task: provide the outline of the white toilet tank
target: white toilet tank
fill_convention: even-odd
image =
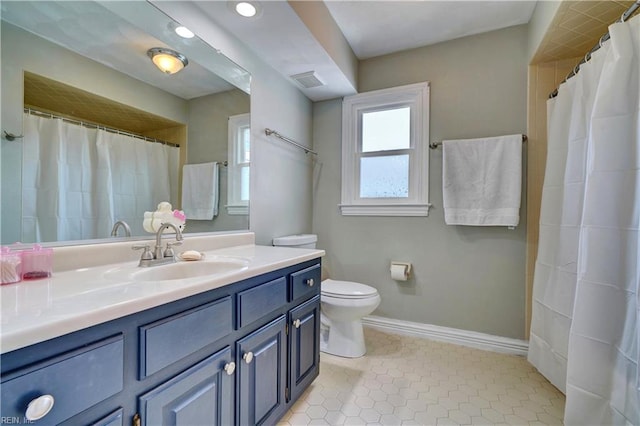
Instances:
[[[313,234],[299,234],[293,235],[285,236],[274,238],[272,242],[273,246],[282,246],[298,248],[316,248],[317,235]]]

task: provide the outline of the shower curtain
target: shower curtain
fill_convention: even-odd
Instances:
[[[566,395],[565,424],[640,424],[640,374],[638,369],[640,348],[640,299],[640,101],[640,16],[626,22],[613,24],[609,28],[611,38],[582,66],[578,74],[560,86],[558,96],[548,101],[548,151],[541,207],[539,245],[534,278],[532,323],[528,360]]]
[[[22,208],[23,224],[23,242],[58,241],[78,240],[108,237],[115,221],[124,220],[130,225],[133,235],[141,235],[145,233],[142,226],[144,212],[155,210],[159,201],[177,201],[179,149],[156,143],[150,143],[137,138],[98,129],[89,128],[54,119],[24,113],[23,168],[23,204]]]

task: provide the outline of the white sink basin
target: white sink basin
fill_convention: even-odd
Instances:
[[[144,268],[138,267],[131,267],[115,268],[110,270],[105,273],[105,278],[110,279],[115,279],[146,282],[152,282],[187,279],[219,275],[238,271],[247,268],[248,262],[246,259],[219,257],[200,261],[182,261],[170,264]]]

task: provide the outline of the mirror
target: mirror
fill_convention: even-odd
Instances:
[[[170,201],[174,209],[182,209],[182,170],[185,165],[218,162],[217,188],[211,196],[217,199],[217,213],[195,220],[187,219],[185,233],[248,230],[248,208],[250,81],[249,73],[197,37],[181,38],[174,30],[179,25],[150,3],[138,1],[99,2],[89,1],[2,1],[2,107],[0,244],[33,242],[56,243],[106,241],[116,220],[126,220],[135,238],[153,236],[142,228],[144,212],[153,211],[161,201]],[[146,52],[153,47],[168,48],[185,55],[189,63],[176,74],[168,75],[156,68]]]

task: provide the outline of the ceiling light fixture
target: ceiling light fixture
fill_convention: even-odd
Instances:
[[[188,61],[185,56],[171,49],[165,48],[152,48],[147,51],[147,55],[151,58],[152,62],[163,72],[167,74],[174,74],[178,72],[188,65]]]
[[[242,16],[245,17],[249,18],[250,17],[254,17],[257,13],[257,6],[249,2],[243,1],[242,1],[235,4],[235,11]]]
[[[187,39],[193,38],[196,35],[186,27],[182,26],[177,26],[174,31],[181,37]]]

